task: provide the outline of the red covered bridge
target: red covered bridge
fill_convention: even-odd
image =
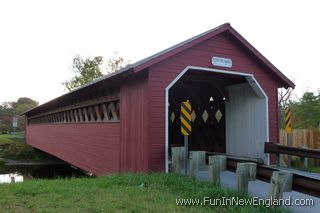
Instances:
[[[179,131],[180,121],[179,114],[180,102],[189,100],[193,106],[192,119],[193,132],[189,140],[189,149],[221,152],[238,156],[260,157],[265,163],[269,163],[269,157],[263,151],[265,141],[278,141],[278,107],[277,90],[281,87],[294,87],[293,83],[286,77],[237,32],[227,23],[216,28],[185,41],[116,72],[99,79],[33,109],[27,112],[26,140],[28,144],[53,155],[75,166],[98,175],[103,174],[125,172],[139,172],[168,171],[170,159],[170,147],[183,145],[183,139]]]

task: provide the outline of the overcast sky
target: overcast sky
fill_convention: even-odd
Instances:
[[[60,0],[48,1],[20,0],[0,0],[0,102],[16,100],[20,97],[29,97],[43,103],[52,99],[66,92],[60,83],[72,77],[71,67],[73,57],[78,54],[84,57],[91,56],[103,56],[107,58],[111,57],[114,51],[118,51],[121,56],[133,62],[222,24],[228,22],[279,69],[297,84],[296,90],[299,95],[304,91],[317,91],[320,87],[319,79],[320,37],[320,7],[318,1],[274,1],[270,0],[266,1],[216,1],[212,0],[206,1],[197,0],[193,1],[168,1],[162,0],[154,1],[88,0],[84,1]]]

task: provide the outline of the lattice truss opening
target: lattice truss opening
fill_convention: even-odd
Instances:
[[[78,123],[101,122],[119,122],[120,118],[120,109],[119,92],[113,93],[98,97],[93,97],[89,98],[84,101],[80,101],[70,104],[68,104],[58,109],[54,109],[48,112],[28,118],[28,124],[49,124],[72,123]]]

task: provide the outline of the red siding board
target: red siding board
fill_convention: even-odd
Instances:
[[[121,134],[120,151],[121,155],[120,160],[120,172],[149,172],[148,161],[148,133],[147,129],[148,123],[148,79],[146,75],[144,75],[126,82],[121,88],[120,110],[121,118]]]
[[[171,57],[150,67],[149,82],[150,119],[149,132],[149,138],[152,142],[149,149],[150,153],[150,166],[153,171],[164,170],[165,155],[164,151],[165,143],[165,120],[163,116],[164,114],[165,98],[165,87],[174,80],[174,79],[182,70],[188,66],[194,66],[209,67],[219,69],[229,70],[253,74],[267,95],[268,96],[269,122],[269,136],[271,141],[278,141],[277,99],[276,94],[278,84],[274,74],[270,74],[270,71],[263,65],[254,58],[243,48],[223,34],[222,34],[202,42]],[[216,67],[211,64],[211,56],[218,56],[231,58],[233,62],[233,67],[229,69],[227,68]]]
[[[39,149],[49,153],[69,163],[86,171],[99,175],[119,172],[119,164],[117,157],[119,154],[119,137],[120,123],[94,123],[92,124],[73,124],[51,125],[27,125],[26,138],[27,143]]]
[[[152,66],[157,63],[164,61],[173,56],[177,54],[185,49],[190,48],[194,45],[198,43],[200,43],[208,39],[226,31],[226,29],[227,29],[231,28],[229,24],[225,24],[215,28],[215,30],[209,33],[206,33],[191,42],[186,43],[173,49],[165,54],[160,55],[152,60],[150,60],[146,62],[141,64],[134,68],[135,71],[137,72],[146,68],[148,68]]]

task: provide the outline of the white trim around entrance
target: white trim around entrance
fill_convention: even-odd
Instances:
[[[267,120],[266,118],[267,125],[266,123],[267,131],[267,139],[269,142],[269,127],[268,106],[268,98],[266,94],[261,87],[252,74],[240,72],[215,69],[208,68],[195,66],[188,66],[168,85],[165,89],[165,172],[168,173],[169,171],[169,152],[168,154],[169,148],[169,107],[169,91],[172,86],[189,70],[196,70],[209,72],[220,73],[229,75],[233,75],[242,76],[246,79],[253,90],[254,90],[258,97],[267,99],[266,100],[266,112]],[[270,163],[269,160],[269,156],[268,159],[268,164]]]

